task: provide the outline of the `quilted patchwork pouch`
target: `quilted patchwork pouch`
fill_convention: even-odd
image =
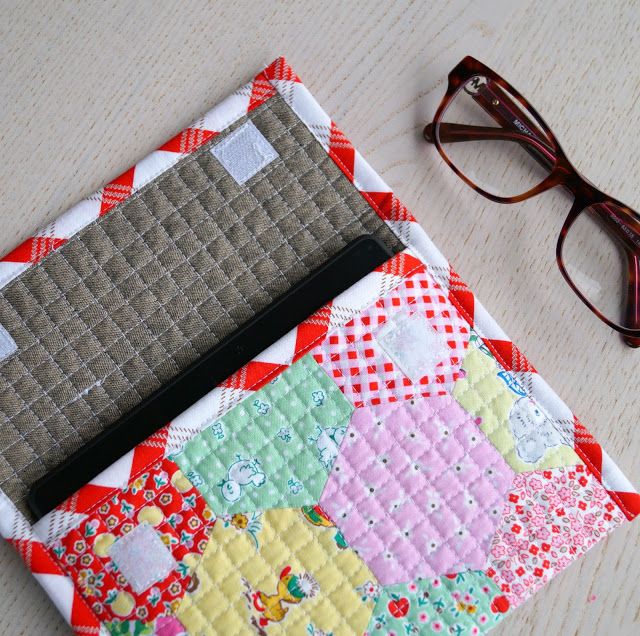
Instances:
[[[489,630],[584,552],[640,512],[640,496],[597,442],[492,319],[398,199],[322,109],[282,57],[191,126],[0,260],[0,532],[17,550],[77,634],[225,634],[478,634]],[[32,485],[359,236],[372,233],[389,248],[392,258],[326,305],[36,523],[25,504]]]

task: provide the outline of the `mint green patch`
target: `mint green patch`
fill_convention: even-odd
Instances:
[[[154,636],[154,629],[153,624],[146,624],[139,621],[113,621],[105,624],[111,636]]]
[[[414,582],[382,587],[363,586],[362,595],[370,598],[373,593],[377,602],[368,629],[370,636],[392,632],[399,634],[434,634],[460,636],[473,636],[488,632],[505,616],[509,606],[508,601],[493,581],[480,571],[469,571],[462,573],[429,579],[421,579]]]
[[[250,396],[186,444],[180,452],[172,457],[187,477],[200,491],[216,514],[294,507],[316,503],[319,499],[340,446],[354,408],[311,356],[305,356],[264,387]]]

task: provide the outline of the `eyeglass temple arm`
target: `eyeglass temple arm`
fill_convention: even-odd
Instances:
[[[551,170],[555,164],[557,158],[551,146],[546,142],[546,135],[524,112],[522,107],[518,106],[506,92],[493,80],[488,80],[487,83],[481,85],[476,92],[467,94],[499,124],[501,128],[496,128],[476,126],[467,126],[473,129],[473,137],[465,140],[478,140],[477,134],[485,135],[489,131],[500,131],[505,135],[498,139],[519,142],[529,154],[546,168]],[[440,124],[439,133],[440,140],[444,142],[442,135],[442,128],[444,124]],[[483,135],[482,139],[489,139]],[[449,141],[456,141],[459,139],[452,139]],[[453,136],[457,136],[454,132]]]
[[[585,211],[609,228],[612,235],[624,249],[627,265],[627,291],[624,309],[624,324],[633,329],[640,329],[640,232],[636,231],[637,223],[630,219],[625,219],[621,211],[605,202],[588,205]],[[640,336],[623,335],[624,342],[629,346],[635,348],[640,347]]]
[[[637,254],[628,253],[628,290],[625,311],[626,324],[631,325],[640,329],[640,259]],[[640,337],[628,336],[623,336],[625,343],[629,346],[635,348],[640,347]]]

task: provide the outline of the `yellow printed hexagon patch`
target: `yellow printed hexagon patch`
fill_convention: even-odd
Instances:
[[[375,605],[371,599],[364,599],[360,588],[376,579],[355,552],[346,545],[340,532],[326,516],[319,506],[310,506],[302,509],[274,509],[261,513],[228,515],[217,519],[209,544],[193,577],[193,582],[176,615],[191,633],[204,635],[213,634],[307,634],[311,629],[333,634],[364,633]]]
[[[465,358],[462,366],[465,376],[457,381],[454,386],[453,395],[463,408],[481,420],[480,428],[514,470],[519,473],[540,469],[574,465],[583,463],[573,449],[565,443],[559,432],[535,402],[527,397],[523,397],[510,390],[505,382],[498,375],[499,370],[493,358],[477,348],[471,348]]]

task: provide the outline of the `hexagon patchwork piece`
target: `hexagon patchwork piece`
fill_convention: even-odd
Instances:
[[[383,585],[394,584],[417,578],[480,568],[485,564],[491,539],[501,517],[505,495],[511,484],[514,473],[500,454],[481,432],[476,422],[448,395],[359,409],[353,415],[339,455],[321,498],[321,505],[342,531],[347,541],[361,556]]]
[[[501,588],[513,607],[520,605],[558,573],[624,521],[623,515],[604,488],[584,465],[535,471],[517,475],[507,498],[500,523],[491,545],[488,574]]]
[[[542,407],[526,395],[524,391],[506,371],[500,371],[491,353],[484,347],[471,346],[467,352],[462,366],[463,376],[455,383],[452,395],[470,413],[481,418],[481,429],[516,472],[526,472],[541,468],[548,468],[583,463],[572,447],[572,434],[544,413]]]
[[[372,584],[363,592],[376,599],[377,603],[367,631],[370,636],[381,636],[391,634],[418,634],[425,635],[452,634],[456,636],[472,636],[487,632],[497,625],[509,610],[509,601],[496,584],[482,571],[469,571],[428,579],[423,579],[381,588]]]
[[[135,479],[124,489],[105,502],[77,526],[53,544],[53,550],[92,610],[102,621],[110,621],[113,633],[121,625],[137,620],[149,624],[160,617],[171,615],[179,604],[189,584],[193,570],[205,549],[215,518],[203,498],[172,461],[165,459]],[[143,551],[149,552],[142,558]]]
[[[316,504],[319,498],[347,427],[353,407],[327,375],[310,356],[305,356],[261,389],[250,396],[186,444],[182,451],[173,457],[188,478],[200,491],[216,514],[253,511]]]
[[[216,522],[209,546],[194,577],[194,582],[176,614],[190,633],[202,636],[246,634],[362,634],[369,623],[375,602],[370,598],[364,597],[360,589],[374,578],[366,565],[344,542],[339,532],[318,507],[301,509],[276,509],[253,515],[237,513]]]
[[[460,368],[469,339],[469,326],[450,303],[442,290],[423,268],[416,271],[389,294],[339,328],[331,332],[322,344],[312,351],[313,355],[356,407],[373,405],[421,396],[442,395],[460,376]]]

